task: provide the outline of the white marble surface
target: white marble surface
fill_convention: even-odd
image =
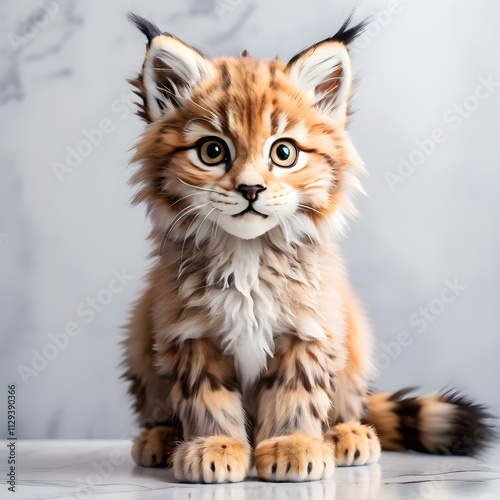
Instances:
[[[15,496],[8,493],[5,478],[6,455],[3,446],[0,455],[0,497],[20,500],[49,499],[83,500],[89,498],[130,500],[134,499],[217,500],[345,500],[399,500],[472,498],[479,500],[500,498],[500,449],[493,450],[480,461],[466,457],[431,456],[414,453],[402,453],[384,452],[379,463],[369,466],[337,468],[332,479],[299,484],[289,483],[270,483],[258,481],[253,470],[248,480],[241,483],[220,485],[200,485],[180,484],[175,481],[171,472],[165,469],[136,467],[130,456],[131,441],[91,440],[51,440],[23,441],[17,442],[17,483]]]
[[[465,389],[473,398],[491,405],[495,414],[500,414],[500,394],[493,380],[500,380],[500,310],[498,298],[500,241],[500,169],[498,149],[500,93],[499,87],[456,127],[443,116],[473,94],[481,77],[500,82],[499,2],[485,0],[420,0],[415,2],[386,0],[1,0],[0,5],[0,391],[10,382],[18,385],[18,434],[24,438],[120,438],[134,434],[125,386],[120,381],[120,327],[125,321],[128,307],[141,288],[148,250],[143,210],[127,206],[133,193],[127,184],[129,151],[144,126],[126,103],[131,89],[125,81],[139,71],[144,52],[144,37],[127,22],[125,12],[133,9],[211,55],[235,55],[247,48],[256,57],[288,57],[335,31],[356,4],[356,18],[383,13],[366,39],[352,51],[354,72],[360,81],[349,128],[355,144],[366,163],[369,176],[362,181],[369,197],[358,199],[361,217],[355,221],[344,245],[350,274],[374,325],[380,377],[374,384],[383,391],[418,385],[426,392],[451,384]],[[397,169],[399,156],[407,157],[437,127],[444,128],[448,138],[392,193],[383,174]],[[64,163],[68,148],[75,148],[105,118],[115,127],[60,183],[53,171],[54,162]],[[105,294],[113,272],[124,270],[134,278],[92,317],[79,309],[90,298]],[[438,302],[447,280],[456,280],[466,288],[449,305]],[[73,321],[81,331],[54,351],[52,336],[61,333]],[[412,314],[431,304],[440,312],[422,324],[410,321]],[[55,4],[61,8],[44,18],[42,5]],[[402,346],[397,337],[404,330],[410,334],[409,344]],[[27,367],[37,372],[23,379],[19,367]],[[0,422],[6,413],[4,397],[0,397]],[[395,3],[400,5],[391,15],[387,10]],[[25,39],[16,45],[12,35]]]

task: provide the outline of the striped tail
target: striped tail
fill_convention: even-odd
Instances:
[[[383,449],[395,451],[413,450],[427,453],[453,455],[474,455],[496,438],[497,434],[490,423],[492,416],[484,406],[472,403],[458,393],[450,391],[431,395],[416,397],[405,397],[415,389],[411,388],[392,393],[373,393],[367,397],[367,411],[364,421],[376,428]]]

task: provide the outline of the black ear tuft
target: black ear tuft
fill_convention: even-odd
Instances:
[[[162,34],[162,32],[156,25],[144,18],[129,11],[128,16],[129,20],[148,38],[148,43],[150,43],[152,39]]]
[[[359,23],[353,26],[350,26],[354,13],[351,13],[343,24],[336,33],[325,41],[334,41],[342,43],[347,46],[355,40],[367,27],[369,23],[369,19],[365,19]]]
[[[326,42],[338,42],[343,44],[347,47],[351,43],[365,30],[369,23],[369,19],[365,19],[359,23],[353,26],[350,26],[354,13],[351,13],[336,33],[332,36],[320,41],[296,54],[287,64],[292,64],[307,52],[312,49],[314,50],[320,45]]]

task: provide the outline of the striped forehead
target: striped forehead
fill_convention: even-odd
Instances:
[[[311,120],[311,104],[303,101],[296,88],[292,87],[284,73],[285,63],[279,60],[261,61],[248,57],[217,59],[213,61],[217,71],[216,77],[198,90],[194,97],[196,106],[190,108],[191,118],[187,117],[183,130],[184,139],[192,145],[202,137],[216,136],[226,141],[231,152],[231,157],[243,163],[257,159],[263,155],[267,158],[271,144],[277,139],[285,137],[294,140],[301,146],[308,146],[312,126],[315,120]]]
[[[224,133],[250,137],[262,134],[267,136],[276,134],[279,129],[284,130],[288,121],[285,110],[280,108],[284,92],[279,80],[285,63],[278,60],[260,61],[247,57],[215,60],[219,75],[214,91],[218,94],[214,111],[218,115]]]
[[[183,134],[188,142],[194,142],[200,138],[205,136],[211,133],[222,134],[223,130],[218,116],[212,113],[207,117],[195,117],[191,119],[185,124]]]

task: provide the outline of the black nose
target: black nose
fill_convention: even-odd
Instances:
[[[251,185],[241,184],[235,189],[243,195],[245,199],[251,201],[256,199],[258,194],[266,189],[267,188],[261,185]]]

